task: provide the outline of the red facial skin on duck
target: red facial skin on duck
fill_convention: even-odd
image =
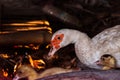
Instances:
[[[60,49],[60,44],[62,41],[64,37],[64,34],[57,34],[59,35],[55,35],[55,36],[51,42],[51,44],[52,48],[51,48],[49,53],[48,54],[49,56],[53,56],[55,52],[59,49]]]

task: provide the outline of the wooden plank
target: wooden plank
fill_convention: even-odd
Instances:
[[[80,71],[68,73],[55,75],[43,78],[39,79],[36,80],[120,80],[120,71],[118,70],[111,70],[107,71],[93,70],[82,70],[84,71]]]
[[[2,34],[0,34],[0,46],[5,45],[10,45],[13,44],[11,45],[20,44],[25,44],[36,43],[41,44],[39,43],[49,42],[51,37],[51,34],[48,32],[46,31],[37,30],[33,31],[26,31],[14,32]]]

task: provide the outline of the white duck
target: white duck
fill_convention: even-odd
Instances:
[[[75,51],[77,56],[82,63],[91,68],[99,69],[103,69],[101,67],[96,64],[96,61],[100,59],[101,56],[105,54],[109,54],[113,56],[113,58],[114,56],[117,62],[116,63],[117,67],[120,67],[120,25],[116,25],[116,26],[105,30],[100,33],[94,37],[92,39],[88,37],[85,33],[75,30],[71,29],[63,29],[59,30],[53,34],[51,41],[52,48],[51,48],[49,53],[48,54],[49,56],[53,56],[57,50],[58,51],[61,48],[67,46],[67,45],[72,43],[75,44]]]

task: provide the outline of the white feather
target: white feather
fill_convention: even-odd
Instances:
[[[76,30],[68,29],[64,29],[60,30],[55,33],[54,34],[52,38],[53,40],[54,38],[54,36],[58,34],[62,33],[64,34],[64,38],[62,42],[61,41],[60,46],[61,48],[68,45],[69,44],[73,43],[75,44],[75,48],[76,54],[79,59],[81,62],[89,67],[99,69],[100,69],[102,68],[98,66],[95,62],[100,59],[101,56],[105,54],[110,54],[115,57],[115,58],[117,62],[117,67],[120,67],[120,25],[117,25],[117,26],[107,29],[103,31],[91,39],[84,33]]]

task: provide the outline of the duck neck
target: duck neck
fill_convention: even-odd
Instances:
[[[29,73],[30,75],[28,77],[29,80],[33,80],[37,79],[38,75],[36,71],[34,70]]]
[[[75,48],[76,54],[80,61],[85,63],[85,64],[89,65],[91,64],[87,62],[90,62],[91,62],[97,59],[94,55],[95,51],[96,53],[95,49],[96,51],[95,46],[92,40],[93,39],[91,39],[84,33],[79,33],[79,35],[74,43],[75,43]],[[88,61],[88,60],[89,60],[90,61]]]

